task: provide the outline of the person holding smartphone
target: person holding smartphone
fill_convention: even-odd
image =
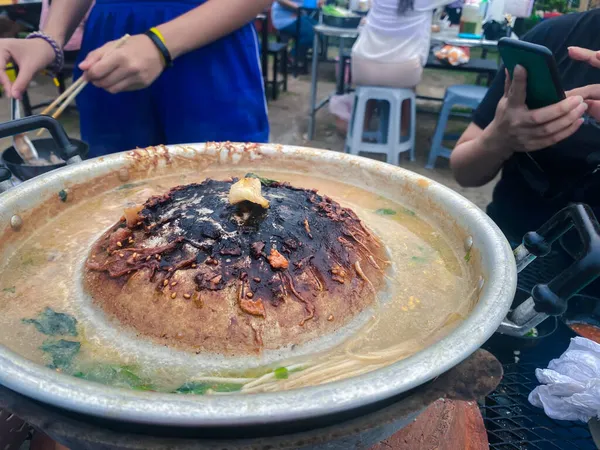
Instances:
[[[522,67],[516,68],[512,82],[507,78],[504,69],[498,73],[485,98],[473,115],[473,120],[461,137],[451,156],[451,165],[456,179],[461,185],[474,187],[486,184],[502,172],[487,211],[510,239],[519,241],[523,234],[538,227],[569,202],[583,201],[600,210],[600,190],[583,189],[582,180],[595,181],[595,154],[600,151],[600,129],[584,124],[584,114],[591,112],[578,88],[600,83],[600,70],[592,65],[569,57],[569,47],[600,48],[600,34],[593,31],[600,22],[600,9],[586,12],[570,14],[545,21],[526,34],[523,40],[548,47],[555,55],[562,86],[567,92],[567,98],[559,103],[531,111],[525,106],[526,89],[526,73]]]
[[[499,72],[484,99],[473,115],[473,120],[461,137],[451,155],[451,166],[456,180],[464,187],[481,186],[500,176],[487,212],[502,230],[513,246],[520,244],[524,233],[537,229],[557,212],[572,202],[588,203],[600,218],[600,128],[588,124],[586,116],[592,114],[600,121],[600,111],[586,87],[600,84],[600,71],[597,64],[591,64],[575,47],[600,49],[600,34],[594,31],[600,22],[600,9],[571,14],[544,21],[524,36],[523,40],[548,47],[555,56],[561,84],[566,91],[566,99],[547,107],[531,110],[526,107],[527,73],[521,65],[515,68],[512,81],[508,78],[505,69]],[[576,253],[576,243],[570,239],[563,239],[564,252],[559,249],[557,259],[565,268],[573,261],[569,255]],[[600,297],[600,283],[596,282],[588,288],[588,294]]]
[[[96,0],[85,26],[76,77],[83,76],[91,83],[77,97],[82,138],[90,144],[90,156],[97,156],[138,147],[189,142],[220,141],[264,142],[268,140],[269,130],[257,38],[252,22],[258,14],[271,4],[271,0]],[[30,35],[28,39],[0,39],[0,63],[5,65],[12,59],[19,67],[19,75],[13,84],[4,72],[0,70],[0,81],[11,96],[20,98],[34,75],[46,67],[57,70],[64,59],[64,47],[92,4],[92,0],[53,0],[47,20],[41,32]],[[131,35],[121,47],[115,49],[115,42],[126,34]]]

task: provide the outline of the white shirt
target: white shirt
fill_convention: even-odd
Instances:
[[[369,40],[368,51],[368,56],[375,60],[389,59],[391,47],[393,47],[393,53],[397,60],[400,54],[403,61],[418,57],[425,66],[429,52],[432,20],[434,10],[452,2],[454,0],[414,0],[414,7],[399,15],[398,11],[398,0],[372,0],[372,5],[367,17],[367,22],[364,28],[365,40]]]

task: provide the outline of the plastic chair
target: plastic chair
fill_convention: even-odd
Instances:
[[[346,141],[346,149],[348,153],[357,155],[361,152],[381,153],[386,154],[386,162],[397,164],[401,153],[409,151],[411,161],[415,161],[415,151],[414,147],[416,123],[416,95],[412,89],[389,88],[383,87],[360,86],[356,89],[352,115],[349,126]],[[388,114],[383,113],[380,122],[380,130],[376,133],[364,133],[363,125],[365,121],[366,107],[369,100],[375,100],[389,104]],[[402,105],[405,100],[410,101],[411,108],[410,127],[408,137],[402,137],[400,131]],[[364,137],[373,137],[376,143],[363,142]]]
[[[446,91],[442,108],[440,113],[427,163],[425,167],[432,170],[438,157],[450,158],[451,150],[442,146],[443,140],[456,140],[460,136],[455,134],[449,135],[445,133],[447,122],[453,107],[458,105],[476,109],[484,98],[488,89],[482,86],[468,85],[457,85],[448,87]]]

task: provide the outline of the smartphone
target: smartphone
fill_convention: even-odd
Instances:
[[[502,60],[512,80],[514,67],[520,64],[527,72],[527,94],[526,103],[529,109],[536,109],[557,103],[565,98],[565,93],[561,85],[556,63],[553,53],[547,48],[543,46],[509,38],[501,38],[498,43],[498,47]]]

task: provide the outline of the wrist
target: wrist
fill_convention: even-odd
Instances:
[[[66,41],[66,37],[64,33],[55,30],[48,27],[41,31],[55,41],[61,49],[65,47]]]
[[[148,37],[159,54],[163,65],[163,69],[169,67],[173,66],[173,61],[172,56],[169,50],[166,46],[165,38],[159,30],[155,26],[144,33],[145,36]]]
[[[47,56],[47,60],[46,65],[49,70],[55,73],[61,72],[64,62],[64,53],[58,42],[57,42],[47,34],[43,32],[32,32],[25,38],[37,44],[41,52],[45,52]]]
[[[484,130],[482,134],[478,137],[480,148],[487,154],[492,154],[496,156],[500,162],[504,162],[510,158],[514,153],[514,151],[503,134],[494,119]]]
[[[181,45],[179,37],[181,34],[176,28],[172,27],[170,23],[166,23],[155,27],[161,34],[164,40],[164,44],[171,56],[172,60],[174,60],[183,54],[186,53],[186,49]]]

